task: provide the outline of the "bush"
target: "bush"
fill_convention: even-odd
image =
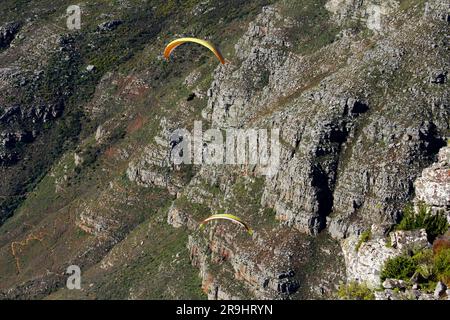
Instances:
[[[437,279],[443,282],[448,286],[450,286],[450,250],[448,247],[447,249],[443,249],[439,251],[438,252],[434,257],[433,261],[434,263],[434,272],[436,273]]]
[[[412,259],[417,265],[422,264],[432,264],[433,262],[433,251],[430,249],[424,249],[415,253],[412,257]]]
[[[380,277],[382,281],[389,278],[404,280],[409,280],[414,274],[417,268],[417,263],[412,257],[408,256],[400,256],[388,259],[385,264],[381,273]]]
[[[450,249],[450,235],[445,235],[445,236],[437,238],[433,243],[433,251],[436,255],[439,251],[446,249]]]
[[[344,300],[373,300],[376,298],[375,297],[372,291],[368,288],[366,284],[360,284],[356,282],[349,282],[351,283],[339,285],[338,294],[339,299]]]
[[[433,251],[430,249],[423,249],[425,250],[421,250],[415,254],[412,258],[413,262],[417,265],[416,269],[415,274],[417,277],[418,280],[420,276],[422,280],[429,281],[434,278],[433,255]]]
[[[385,246],[388,248],[392,248],[392,241],[390,236],[388,235],[387,239],[386,237],[386,242]]]
[[[433,254],[433,250],[429,249],[425,249],[418,252],[412,256],[401,256],[389,259],[386,262],[381,273],[380,277],[382,281],[388,278],[398,279],[407,281],[414,276],[420,276],[421,281],[425,287],[434,288],[436,282],[441,281],[450,287],[450,248],[444,248]]]
[[[371,230],[367,230],[362,233],[360,238],[355,248],[356,251],[358,251],[362,244],[363,243],[369,241],[371,237]]]
[[[432,214],[428,206],[423,203],[419,203],[417,213],[414,209],[412,205],[408,205],[404,210],[403,217],[399,224],[397,226],[397,230],[408,230],[425,229],[427,233],[429,241],[431,242],[439,235],[443,234],[447,231],[448,227],[448,223],[446,217],[443,213],[439,212],[435,214]]]

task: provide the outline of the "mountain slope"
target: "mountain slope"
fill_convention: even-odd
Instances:
[[[251,1],[154,1],[98,2],[82,5],[82,30],[65,31],[65,2],[54,6],[42,1],[34,8],[9,0],[1,5],[18,24],[0,23],[11,30],[0,53],[0,169],[2,174],[0,208],[0,298],[146,299],[311,298],[333,298],[339,282],[345,280],[349,265],[341,250],[342,239],[355,237],[372,228],[383,237],[399,220],[405,205],[414,198],[414,182],[424,168],[433,163],[440,148],[445,146],[449,128],[448,49],[448,10],[437,1],[383,1],[381,6],[374,1]],[[170,165],[171,132],[179,128],[193,129],[194,121],[203,121],[203,128],[280,129],[281,163],[277,174],[265,177],[258,166],[198,165]],[[169,63],[162,58],[163,46],[180,35],[211,39],[221,50],[229,63],[220,66],[205,48],[190,46],[179,47]],[[203,231],[197,230],[198,223],[212,213],[232,212],[244,218],[256,230],[252,238],[233,225],[211,224]],[[72,264],[82,267],[82,290],[65,289],[65,270]],[[121,21],[106,29],[100,27],[109,21]]]

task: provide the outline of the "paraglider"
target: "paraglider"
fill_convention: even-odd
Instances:
[[[209,217],[204,220],[200,223],[200,229],[204,228],[205,224],[210,221],[215,220],[228,220],[236,223],[245,228],[250,235],[254,234],[253,233],[253,230],[243,221],[240,218],[230,214],[217,214]]]
[[[222,64],[225,64],[225,60],[219,49],[214,46],[213,44],[208,41],[196,38],[192,38],[186,37],[188,38],[180,38],[173,41],[168,44],[164,51],[164,57],[168,60],[170,56],[174,49],[183,44],[187,42],[191,42],[199,44],[207,48],[214,53],[214,54],[219,60]]]

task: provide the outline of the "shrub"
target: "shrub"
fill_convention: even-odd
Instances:
[[[448,235],[441,237],[436,239],[433,243],[433,251],[436,255],[439,251],[446,249],[450,249],[450,236],[446,236]]]
[[[281,1],[282,14],[295,20],[298,26],[297,28],[291,28],[287,33],[288,37],[294,45],[294,50],[302,54],[309,54],[333,42],[340,29],[331,23],[330,14],[325,7],[326,0],[305,0],[303,1]]]
[[[433,251],[430,249],[423,249],[425,250],[421,250],[415,254],[412,258],[413,262],[417,265],[415,273],[416,276],[420,276],[423,280],[428,281],[434,278],[433,255]]]
[[[434,272],[436,273],[437,279],[443,282],[448,286],[450,286],[450,249],[446,248],[441,250],[435,255],[433,260],[434,264]]]
[[[417,268],[417,263],[409,256],[399,256],[397,257],[388,259],[385,264],[381,273],[380,277],[382,281],[389,278],[404,280],[409,280],[414,274]]]
[[[392,241],[390,236],[388,235],[387,239],[386,237],[386,242],[385,246],[388,248],[392,248],[393,247],[392,245]]]
[[[382,281],[388,278],[408,280],[413,276],[420,276],[425,287],[433,287],[436,281],[442,281],[448,286],[450,286],[450,248],[443,248],[434,254],[432,249],[425,249],[418,252],[411,257],[409,256],[401,256],[389,259],[386,262],[381,273],[380,277]]]
[[[417,267],[416,274],[426,281],[427,281],[433,278],[434,273],[433,266],[428,264],[423,263],[425,264],[421,264]]]
[[[346,300],[373,300],[376,298],[375,297],[372,291],[368,288],[366,284],[360,284],[356,282],[353,281],[345,285],[345,284],[340,285],[338,291],[338,295],[339,299]]]
[[[408,230],[425,229],[427,233],[428,237],[431,242],[439,235],[443,234],[447,231],[448,227],[448,223],[446,217],[443,213],[439,212],[432,214],[430,208],[423,203],[419,203],[417,213],[414,209],[412,205],[408,205],[404,210],[403,214],[403,218],[397,226],[397,230]]]
[[[424,249],[417,252],[412,256],[412,259],[417,265],[422,264],[432,264],[433,260],[433,251],[430,249]]]
[[[367,230],[362,233],[358,242],[355,248],[356,251],[358,251],[362,244],[363,243],[369,241],[371,237],[371,230]]]
[[[433,215],[428,216],[426,220],[425,221],[425,228],[430,241],[432,241],[438,236],[443,234],[447,231],[449,226],[447,220],[446,216],[442,213],[440,212]]]

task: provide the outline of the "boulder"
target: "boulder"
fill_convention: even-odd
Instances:
[[[397,288],[400,289],[404,289],[406,288],[406,284],[403,280],[391,279],[387,279],[383,282],[382,286],[386,289],[393,289]]]
[[[100,31],[104,31],[102,32],[111,31],[115,29],[124,22],[121,20],[112,20],[110,21],[109,21],[99,24],[97,28],[99,32]]]
[[[427,238],[427,234],[425,229],[418,230],[413,230],[409,231],[399,230],[395,231],[390,234],[391,242],[392,247],[396,248],[400,250],[410,250],[418,248],[424,248],[430,245],[429,244]]]
[[[7,48],[14,39],[16,35],[20,28],[20,23],[18,22],[10,22],[0,27],[0,49]]]
[[[447,78],[447,71],[439,70],[431,73],[430,78],[430,83],[435,84],[443,84],[446,82]]]
[[[439,281],[436,286],[434,293],[434,298],[438,299],[442,297],[446,292],[447,288],[445,284],[440,281]]]

